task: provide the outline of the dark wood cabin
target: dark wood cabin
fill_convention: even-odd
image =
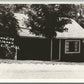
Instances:
[[[19,45],[20,49],[18,53],[18,59],[21,60],[51,60],[51,53],[50,49],[51,51],[50,43],[50,39],[38,38],[33,38],[27,37],[29,38],[24,37],[26,38],[21,37],[19,41]],[[62,39],[53,39],[52,54],[52,60],[55,61],[57,60],[62,61],[84,61],[84,39],[78,39],[80,38],[76,39],[78,38],[74,39],[64,39],[60,38]]]
[[[67,29],[67,31],[62,32],[64,33],[56,32],[57,34],[56,38],[53,39],[52,44],[52,57],[51,54],[51,43],[50,39],[45,38],[33,35],[27,30],[25,29],[27,28],[20,29],[23,31],[19,32],[19,36],[18,45],[19,47],[17,59],[20,60],[52,60],[67,61],[84,61],[84,30],[75,20],[71,19],[72,23],[68,24],[65,26]],[[22,25],[22,21],[20,24],[20,21],[19,21],[21,28],[26,26],[24,24],[24,22]],[[22,17],[22,15],[17,15],[20,16]]]
[[[31,34],[28,34],[28,30],[23,29],[22,31],[24,31],[20,33],[20,37],[18,42],[19,42],[18,44],[20,48],[20,50],[18,50],[18,56],[17,58],[21,60],[23,59],[24,60],[53,60],[68,61],[84,61],[84,29],[74,20],[72,20],[72,24],[69,24],[65,26],[68,28],[68,31],[62,32],[64,33],[57,32],[57,37],[53,39],[52,44],[52,57],[51,54],[51,43],[50,39],[45,38],[41,37],[31,36],[33,34],[29,35]],[[26,34],[28,35],[25,35]]]

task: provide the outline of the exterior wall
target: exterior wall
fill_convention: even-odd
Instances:
[[[18,55],[18,59],[29,60],[50,60],[50,40],[48,39],[41,38],[27,37],[28,38],[24,37],[21,37],[19,40],[19,44],[18,44],[20,48]]]
[[[84,44],[83,41],[84,43],[83,39],[61,39],[61,60],[64,61],[84,61]],[[68,40],[72,41],[76,41],[76,40],[80,42],[80,43],[79,50],[80,48],[79,52],[75,52],[67,53],[65,51],[65,42]],[[73,47],[72,45],[71,47]]]
[[[68,61],[84,61],[84,39],[53,39],[53,41],[52,46],[53,44],[52,49],[52,60]],[[24,37],[26,38],[21,37],[19,40],[19,45],[20,49],[18,55],[18,59],[29,60],[51,60],[50,57],[51,59],[50,53],[51,55],[50,49],[51,51],[50,46],[50,41],[51,43],[50,39],[39,38],[35,38],[27,37],[28,38]],[[67,41],[78,41],[80,43],[79,48],[80,49],[79,52],[73,53],[75,52],[73,52],[68,53],[70,52],[66,53],[65,50],[65,46],[66,48],[65,43]],[[73,48],[73,46],[70,47]]]
[[[53,47],[52,52],[52,60],[59,60],[59,55],[62,55],[60,53],[59,46],[60,48],[59,43],[59,39],[53,39],[53,45],[52,49]]]

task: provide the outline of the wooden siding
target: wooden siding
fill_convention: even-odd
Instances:
[[[83,49],[84,45],[84,44],[83,44],[81,39],[74,39],[76,40],[80,40],[80,53],[68,53],[70,54],[65,53],[65,42],[67,39],[62,39],[61,42],[62,40],[61,49],[61,60],[64,61],[84,61],[84,59],[83,55],[84,55],[83,51],[84,47]],[[75,40],[73,39],[68,39],[70,40]]]
[[[70,39],[66,38],[68,39],[53,39],[52,54],[52,60],[68,61],[84,61],[84,39]],[[20,48],[18,55],[18,59],[29,60],[50,60],[51,56],[50,55],[50,41],[51,43],[50,39],[40,38],[36,38],[26,37],[28,38],[24,37],[26,38],[20,37],[19,42],[19,44],[18,44]],[[65,53],[65,41],[67,40],[68,40],[72,41],[70,40],[75,41],[73,40],[77,41],[76,40],[80,42],[80,47],[79,45],[80,49],[80,52],[78,53],[67,53],[69,54]]]
[[[59,60],[59,39],[53,39],[53,43],[52,56],[52,60]]]
[[[20,49],[19,52],[18,59],[29,60],[50,60],[50,40],[49,39],[37,38],[20,38],[19,41],[19,45]]]

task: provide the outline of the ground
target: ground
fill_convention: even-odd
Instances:
[[[61,62],[51,61],[53,62],[49,61],[43,61],[27,60],[21,60],[23,61],[19,60],[2,60],[1,58],[0,63],[0,79],[84,79],[84,62]]]

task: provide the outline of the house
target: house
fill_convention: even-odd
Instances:
[[[19,31],[19,41],[18,41],[19,43],[18,44],[20,48],[20,50],[18,52],[18,57],[17,57],[18,59],[33,60],[52,60],[50,59],[54,60],[67,61],[84,61],[84,30],[75,20],[71,19],[72,23],[66,25],[65,27],[68,28],[68,31],[62,32],[64,33],[57,32],[57,34],[56,38],[53,39],[52,52],[52,57],[51,54],[51,43],[50,39],[45,38],[41,36],[37,36],[29,32],[29,30],[25,27],[25,23],[21,28],[21,31]],[[24,20],[23,21],[24,23]],[[19,23],[20,25],[20,22]]]
[[[58,52],[59,56],[59,60],[72,61],[84,61],[84,30],[75,20],[71,19],[72,23],[73,24],[68,24],[65,26],[69,29],[67,30],[69,31],[61,33],[57,32],[57,38],[59,41],[59,54]]]

